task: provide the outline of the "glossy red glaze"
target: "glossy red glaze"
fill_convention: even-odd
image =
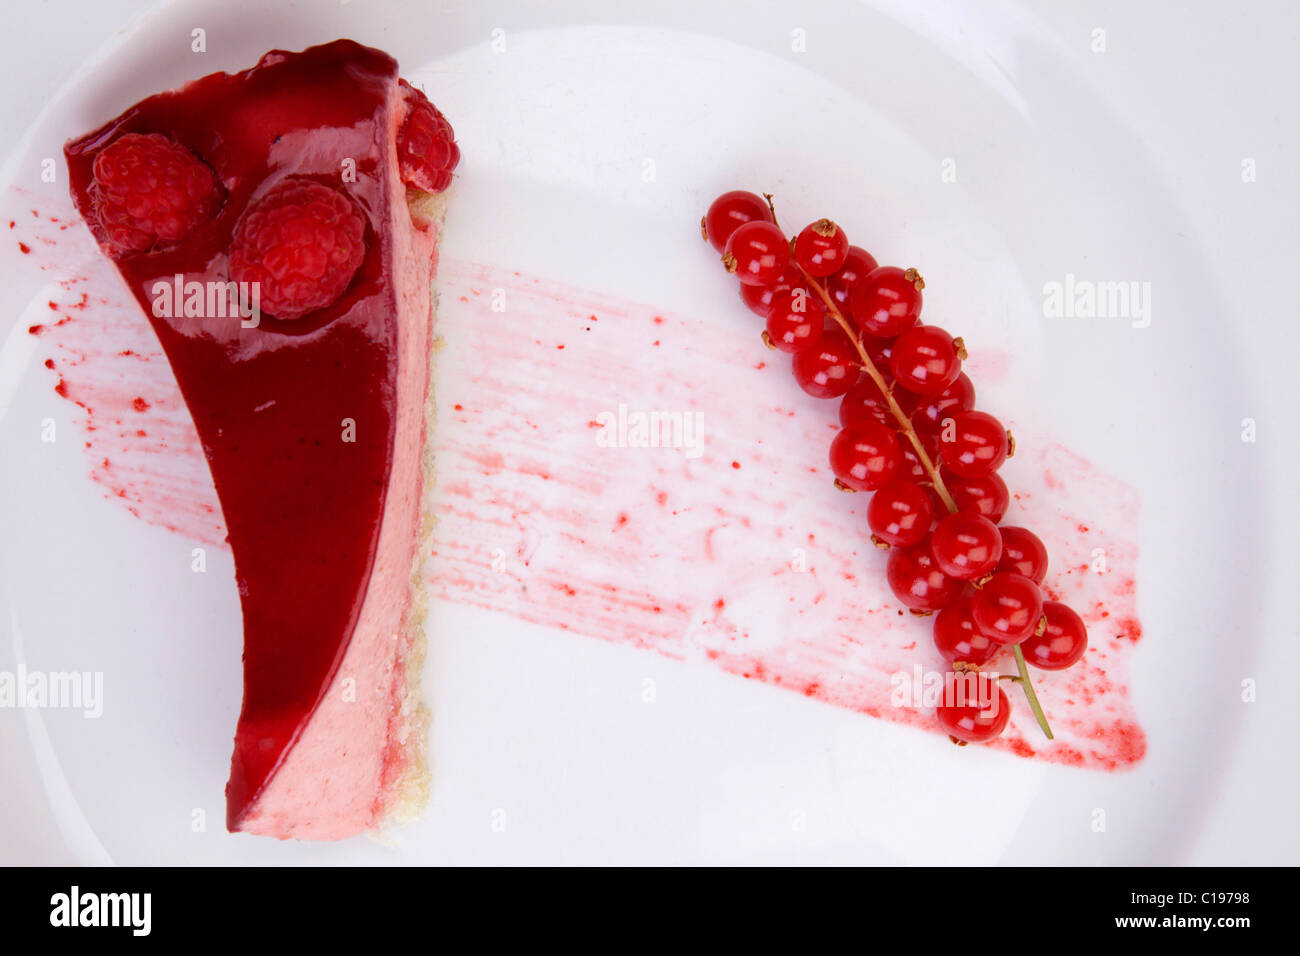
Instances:
[[[161,133],[186,146],[212,167],[228,194],[218,216],[165,250],[114,256],[117,266],[153,325],[197,427],[224,513],[234,557],[245,626],[244,695],[227,793],[229,822],[234,823],[271,775],[333,676],[355,626],[373,563],[393,450],[397,301],[384,265],[393,257],[392,238],[384,233],[390,186],[384,156],[389,92],[398,64],[384,53],[343,40],[297,53],[272,51],[249,71],[206,76],[180,89],[147,98],[104,126],[65,145],[74,200],[89,224],[94,222],[92,165],[98,152],[124,133]],[[365,256],[351,284],[334,304],[289,323],[264,316],[256,328],[242,328],[239,317],[164,317],[153,310],[158,281],[226,281],[230,240],[237,221],[250,203],[288,175],[312,178],[344,190],[366,216]],[[355,161],[355,182],[340,176],[345,158]],[[345,421],[355,422],[355,441],[344,440]]]

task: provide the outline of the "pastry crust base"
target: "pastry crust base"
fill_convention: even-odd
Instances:
[[[387,831],[409,824],[420,817],[429,800],[431,781],[428,757],[428,733],[430,714],[422,695],[422,678],[427,651],[426,627],[428,608],[428,593],[424,583],[423,569],[430,550],[436,517],[430,506],[430,498],[436,479],[432,438],[436,417],[436,405],[434,393],[436,354],[439,347],[436,324],[438,298],[435,265],[430,301],[432,334],[430,338],[429,375],[424,411],[424,441],[421,458],[422,470],[420,527],[410,577],[410,599],[402,630],[406,640],[402,679],[404,683],[397,720],[400,772],[385,797],[385,803],[377,822],[377,838],[384,841]],[[408,188],[407,205],[416,227],[435,230],[440,240],[448,199],[448,191],[435,195]]]

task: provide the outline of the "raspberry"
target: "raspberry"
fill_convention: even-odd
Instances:
[[[364,258],[365,221],[357,205],[341,191],[311,180],[289,177],[277,184],[246,211],[235,228],[230,254],[230,278],[238,282],[258,282],[261,311],[278,318],[292,320],[336,302],[347,288]]]
[[[421,91],[402,80],[401,85],[409,111],[396,139],[400,170],[403,182],[407,185],[428,192],[441,192],[450,185],[453,171],[459,162],[460,152],[454,140],[454,133],[450,124]]]
[[[94,186],[92,192],[95,216],[105,238],[116,250],[124,252],[145,252],[160,244],[172,244],[184,238],[192,228],[213,218],[223,201],[223,191],[210,167],[185,147],[160,134],[131,134],[123,135],[99,153],[93,163]]]

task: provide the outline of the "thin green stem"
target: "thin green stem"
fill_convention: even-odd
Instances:
[[[935,490],[950,512],[958,511],[957,506],[946,486],[936,465],[929,456],[909,418],[895,399],[889,386],[867,351],[859,335],[843,315],[825,287],[795,262],[811,289],[817,293],[836,323],[845,333],[858,351],[862,368],[873,381],[884,398],[898,425],[898,429],[909,441]]]
[[[1049,740],[1055,739],[1053,733],[1036,695],[1021,648],[1018,644],[1013,647],[1013,652],[1019,671],[1019,682],[1024,691],[1028,703],[1041,729]]]

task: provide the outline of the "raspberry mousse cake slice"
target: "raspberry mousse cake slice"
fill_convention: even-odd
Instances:
[[[424,738],[427,717],[419,695],[424,607],[416,586],[420,541],[432,525],[420,505],[433,465],[426,448],[433,313],[431,288],[447,187],[460,156],[450,126],[423,94],[398,77],[396,61],[380,51],[341,40],[295,53],[272,51],[247,72],[214,74],[144,100],[65,148],[73,196],[90,229],[137,299],[160,340],[201,438],[228,529],[244,620],[244,696],[226,793],[228,829],[285,838],[338,840],[413,816],[427,796]]]

